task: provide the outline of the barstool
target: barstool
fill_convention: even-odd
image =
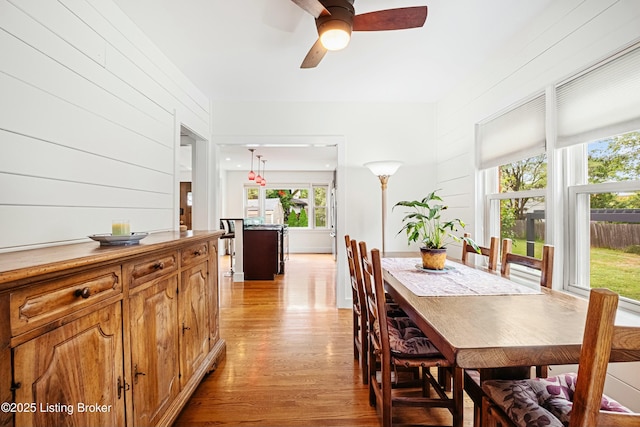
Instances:
[[[229,242],[230,268],[229,273],[225,273],[225,275],[233,276],[234,271],[233,268],[234,264],[235,248],[234,241],[235,243],[235,225],[232,220],[224,219],[220,219],[220,228],[224,230],[225,233],[219,238],[230,241]]]

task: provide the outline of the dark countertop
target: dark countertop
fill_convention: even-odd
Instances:
[[[288,229],[288,225],[278,224],[259,224],[255,225],[246,225],[244,226],[244,230],[281,230]]]

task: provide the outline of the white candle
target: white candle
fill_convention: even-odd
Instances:
[[[112,225],[112,235],[117,236],[130,235],[130,225],[128,220],[113,220]]]

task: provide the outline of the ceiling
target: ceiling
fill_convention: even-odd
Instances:
[[[301,62],[318,37],[313,18],[288,0],[116,0],[114,1],[193,83],[215,102],[435,102],[476,69],[517,31],[539,14],[553,0],[359,0],[355,2],[356,13],[401,7],[427,5],[429,9],[426,22],[423,28],[385,32],[354,32],[348,48],[338,52],[329,52],[317,68],[299,69]],[[233,157],[232,163],[237,164],[239,153],[226,153],[222,146],[223,156]],[[281,154],[273,147],[269,156],[275,160]],[[253,143],[246,139],[226,145]],[[324,164],[316,163],[314,171],[324,168]]]

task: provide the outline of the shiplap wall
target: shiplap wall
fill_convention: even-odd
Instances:
[[[177,150],[181,124],[207,139],[210,134],[210,103],[110,0],[0,0],[0,160],[0,251],[81,239],[90,234],[111,232],[111,219],[123,218],[131,221],[132,232],[177,229]]]
[[[451,208],[449,215],[464,218],[470,222],[469,230],[480,233],[482,217],[481,203],[474,165],[474,125],[481,120],[570,76],[621,48],[640,39],[640,2],[636,0],[561,0],[554,3],[535,21],[511,38],[511,42],[480,70],[437,104],[436,136],[437,146],[437,182]],[[606,392],[636,411],[640,411],[640,367],[636,364],[622,364],[610,368]],[[559,247],[555,254],[562,254],[562,240]]]

